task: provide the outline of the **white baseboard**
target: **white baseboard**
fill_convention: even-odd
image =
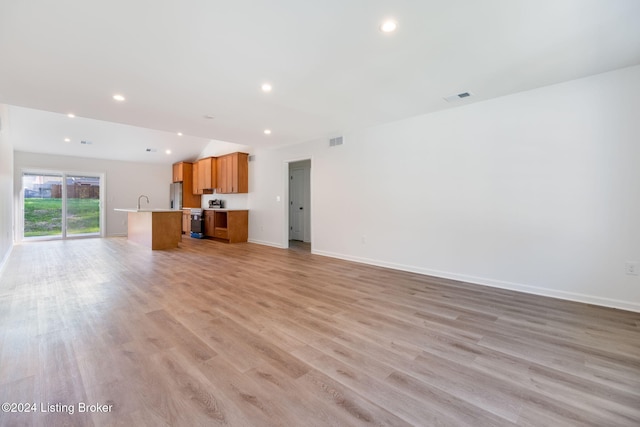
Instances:
[[[248,239],[248,242],[262,245],[269,246],[282,249],[286,249],[287,247],[277,243],[266,241],[257,240],[253,239]]]
[[[537,295],[613,308],[636,312],[640,312],[640,304],[595,296],[582,294],[526,285],[515,283],[478,277],[442,271],[428,269],[407,265],[392,263],[366,258],[350,256],[331,252],[316,250],[312,249],[312,253],[319,255],[366,264],[442,278],[454,280],[480,285],[522,292]]]

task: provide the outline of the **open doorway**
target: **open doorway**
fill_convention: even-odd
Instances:
[[[288,191],[289,195],[289,212],[288,216],[289,220],[289,248],[295,250],[306,251],[311,252],[311,184],[310,180],[311,174],[311,159],[289,162],[289,187]]]

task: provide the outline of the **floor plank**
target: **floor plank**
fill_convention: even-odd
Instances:
[[[378,425],[509,426],[640,425],[640,313],[627,312],[375,267],[313,255],[308,244],[293,243],[290,251],[246,243],[233,245],[185,237],[176,250],[152,251],[121,238],[51,241],[16,245],[0,278],[0,399],[4,402],[75,406],[75,412],[0,413],[0,425],[155,426],[235,425],[260,426],[347,426]],[[108,413],[79,413],[79,403],[112,405]]]

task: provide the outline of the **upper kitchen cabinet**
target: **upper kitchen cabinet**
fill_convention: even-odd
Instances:
[[[192,176],[192,193],[196,195],[202,195],[203,193],[201,189],[199,187],[198,176],[199,178],[199,165],[197,161],[193,163]]]
[[[173,182],[183,182],[184,180],[184,174],[185,168],[188,168],[188,175],[191,175],[192,170],[191,169],[192,163],[186,162],[180,162],[173,164]]]
[[[248,193],[248,154],[238,152],[222,156],[217,158],[217,183],[216,192],[224,194],[233,193]]]
[[[198,160],[194,166],[194,190],[195,194],[211,194],[216,187],[217,183],[217,163],[215,157],[209,157]]]

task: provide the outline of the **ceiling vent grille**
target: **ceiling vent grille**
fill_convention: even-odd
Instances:
[[[452,95],[444,98],[444,100],[448,102],[452,102],[467,98],[472,96],[474,94],[470,92],[464,92],[458,94]]]
[[[81,140],[80,143],[84,145],[92,145],[92,142],[90,141],[85,140]]]
[[[339,137],[331,138],[329,142],[329,146],[332,147],[336,146],[343,145],[343,137],[341,136]]]
[[[155,148],[147,148],[146,151],[149,152],[153,152],[153,153],[157,152],[157,149]]]

